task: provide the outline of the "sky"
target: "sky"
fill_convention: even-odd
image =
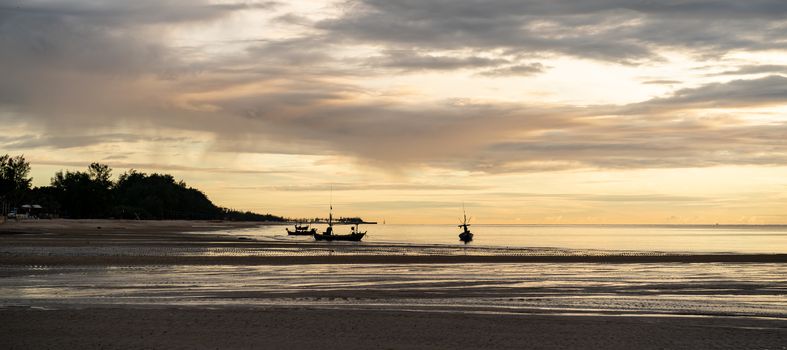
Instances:
[[[47,186],[56,170],[85,168],[91,162],[107,163],[117,175],[129,169],[169,173],[206,193],[217,205],[293,217],[325,216],[330,200],[337,216],[356,216],[393,223],[455,223],[464,204],[476,223],[569,224],[639,223],[644,224],[787,224],[787,2],[779,0],[580,0],[454,0],[228,1],[172,0],[105,1],[0,0],[0,154],[23,154],[31,163],[34,186]]]

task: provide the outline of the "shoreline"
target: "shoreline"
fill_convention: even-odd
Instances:
[[[65,220],[51,220],[32,220],[0,225],[0,265],[14,266],[25,265],[152,265],[157,264],[202,265],[393,264],[518,263],[598,263],[617,264],[650,263],[787,263],[787,254],[713,253],[687,253],[636,251],[613,251],[549,248],[475,247],[433,245],[377,243],[344,244],[297,241],[293,242],[259,241],[228,233],[268,225],[285,225],[281,223],[214,221]]]
[[[303,265],[313,265],[320,264],[335,265],[358,264],[457,264],[461,263],[472,264],[478,263],[487,264],[522,263],[590,263],[615,264],[700,263],[787,263],[787,254],[769,255],[700,255],[608,256],[460,256],[440,255],[426,256],[412,255],[408,256],[386,255],[344,255],[322,256],[53,256],[12,256],[0,255],[0,266],[44,265],[49,266],[121,265]]]
[[[185,235],[192,232],[207,232],[220,230],[250,228],[266,225],[286,224],[284,223],[236,221],[202,220],[137,220],[103,219],[29,219],[17,221],[8,221],[0,224],[0,235],[19,235],[50,234],[63,235],[67,234],[114,233],[148,233],[152,230],[160,234],[180,234]]]

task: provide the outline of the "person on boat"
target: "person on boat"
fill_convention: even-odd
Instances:
[[[332,235],[332,226],[330,226],[326,229],[325,234],[326,235]]]

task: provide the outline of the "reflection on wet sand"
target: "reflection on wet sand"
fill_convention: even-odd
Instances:
[[[739,315],[787,318],[787,281],[783,278],[785,269],[781,264],[474,264],[457,265],[436,264],[408,264],[404,265],[344,265],[340,268],[330,265],[240,266],[153,266],[117,267],[5,267],[0,282],[0,301],[4,306],[21,305],[61,308],[76,305],[180,305],[269,307],[274,306],[338,306],[356,308],[414,309],[513,312],[568,312],[707,315]]]

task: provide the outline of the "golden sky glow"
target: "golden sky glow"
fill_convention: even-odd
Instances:
[[[34,185],[46,185],[55,170],[85,168],[92,160],[107,163],[119,173],[131,167],[146,172],[168,172],[203,190],[219,205],[296,217],[324,216],[331,185],[337,215],[355,215],[398,223],[449,223],[455,221],[463,201],[480,223],[787,223],[787,6],[781,1],[742,2],[729,0],[638,2],[626,1],[500,0],[410,1],[406,0],[210,2],[202,1],[37,1],[0,1],[0,66],[8,68],[0,85],[0,153],[23,154],[33,165]]]

